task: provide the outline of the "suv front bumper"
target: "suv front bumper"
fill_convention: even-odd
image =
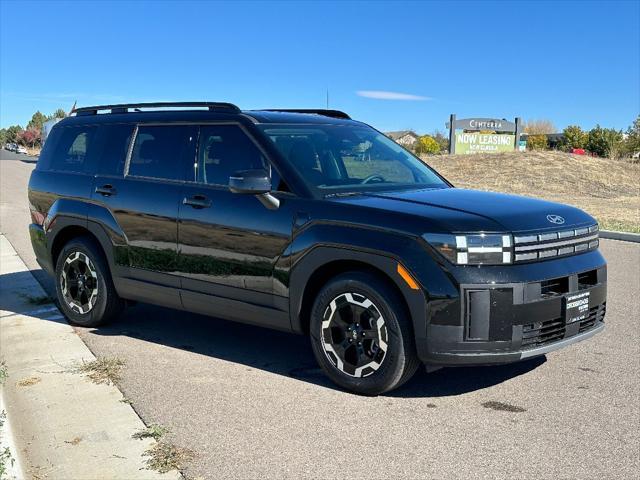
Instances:
[[[457,326],[431,324],[427,326],[427,351],[423,359],[424,363],[443,366],[464,365],[480,365],[508,363],[542,355],[588,338],[603,330],[606,307],[606,265],[596,269],[537,282],[502,284],[460,284],[461,325]]]

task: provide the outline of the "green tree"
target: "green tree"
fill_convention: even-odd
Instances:
[[[567,150],[576,149],[582,149],[586,148],[588,140],[588,133],[583,131],[580,126],[574,125],[570,125],[563,130],[563,134],[565,138],[564,145]]]
[[[8,136],[7,129],[3,128],[1,129],[0,130],[0,148],[2,148],[8,141]]]
[[[18,141],[18,138],[23,129],[20,125],[14,125],[7,128],[7,142],[14,143]]]
[[[41,130],[44,123],[49,118],[43,114],[39,111],[36,111],[27,125],[27,129],[31,129],[34,128],[40,130]]]
[[[66,113],[64,109],[60,108],[58,108],[53,114],[48,117],[48,120],[53,119],[58,119],[56,118],[62,119],[66,117]]]
[[[587,146],[588,150],[600,157],[617,158],[622,154],[623,147],[624,145],[622,132],[614,129],[603,128],[597,125],[589,131]]]
[[[441,148],[437,141],[432,137],[428,135],[420,136],[417,142],[416,141],[415,152],[418,154],[436,154],[440,152]]]
[[[626,133],[627,137],[625,141],[625,152],[630,156],[632,156],[640,151],[640,114],[638,116],[631,126],[628,129]]]

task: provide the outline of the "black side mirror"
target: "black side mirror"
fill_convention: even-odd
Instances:
[[[233,174],[229,179],[229,188],[231,192],[241,194],[251,194],[258,195],[268,193],[271,191],[271,178],[266,170],[259,169],[257,170],[251,170],[239,171]]]
[[[232,193],[241,194],[248,194],[255,195],[264,206],[269,209],[277,209],[280,203],[279,199],[271,195],[271,179],[268,171],[263,169],[247,170],[234,173],[229,179],[229,188]]]

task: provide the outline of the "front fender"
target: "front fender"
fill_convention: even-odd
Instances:
[[[310,278],[317,269],[333,261],[355,261],[367,264],[384,273],[399,289],[409,309],[414,330],[416,345],[419,355],[426,350],[426,341],[428,306],[429,301],[440,296],[457,296],[457,291],[446,276],[433,260],[418,239],[399,232],[372,229],[346,225],[325,223],[310,225],[294,237],[291,248],[291,265],[289,296],[292,330],[299,332],[304,331],[301,316],[304,293]],[[421,288],[417,290],[411,290],[397,272],[398,263],[402,264],[420,284]]]

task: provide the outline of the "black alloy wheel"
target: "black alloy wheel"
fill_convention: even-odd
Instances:
[[[311,344],[316,359],[329,378],[341,387],[359,394],[377,395],[398,387],[412,377],[420,363],[416,352],[410,316],[400,293],[390,280],[374,272],[354,271],[340,274],[328,282],[318,293],[311,312],[310,325]]]

